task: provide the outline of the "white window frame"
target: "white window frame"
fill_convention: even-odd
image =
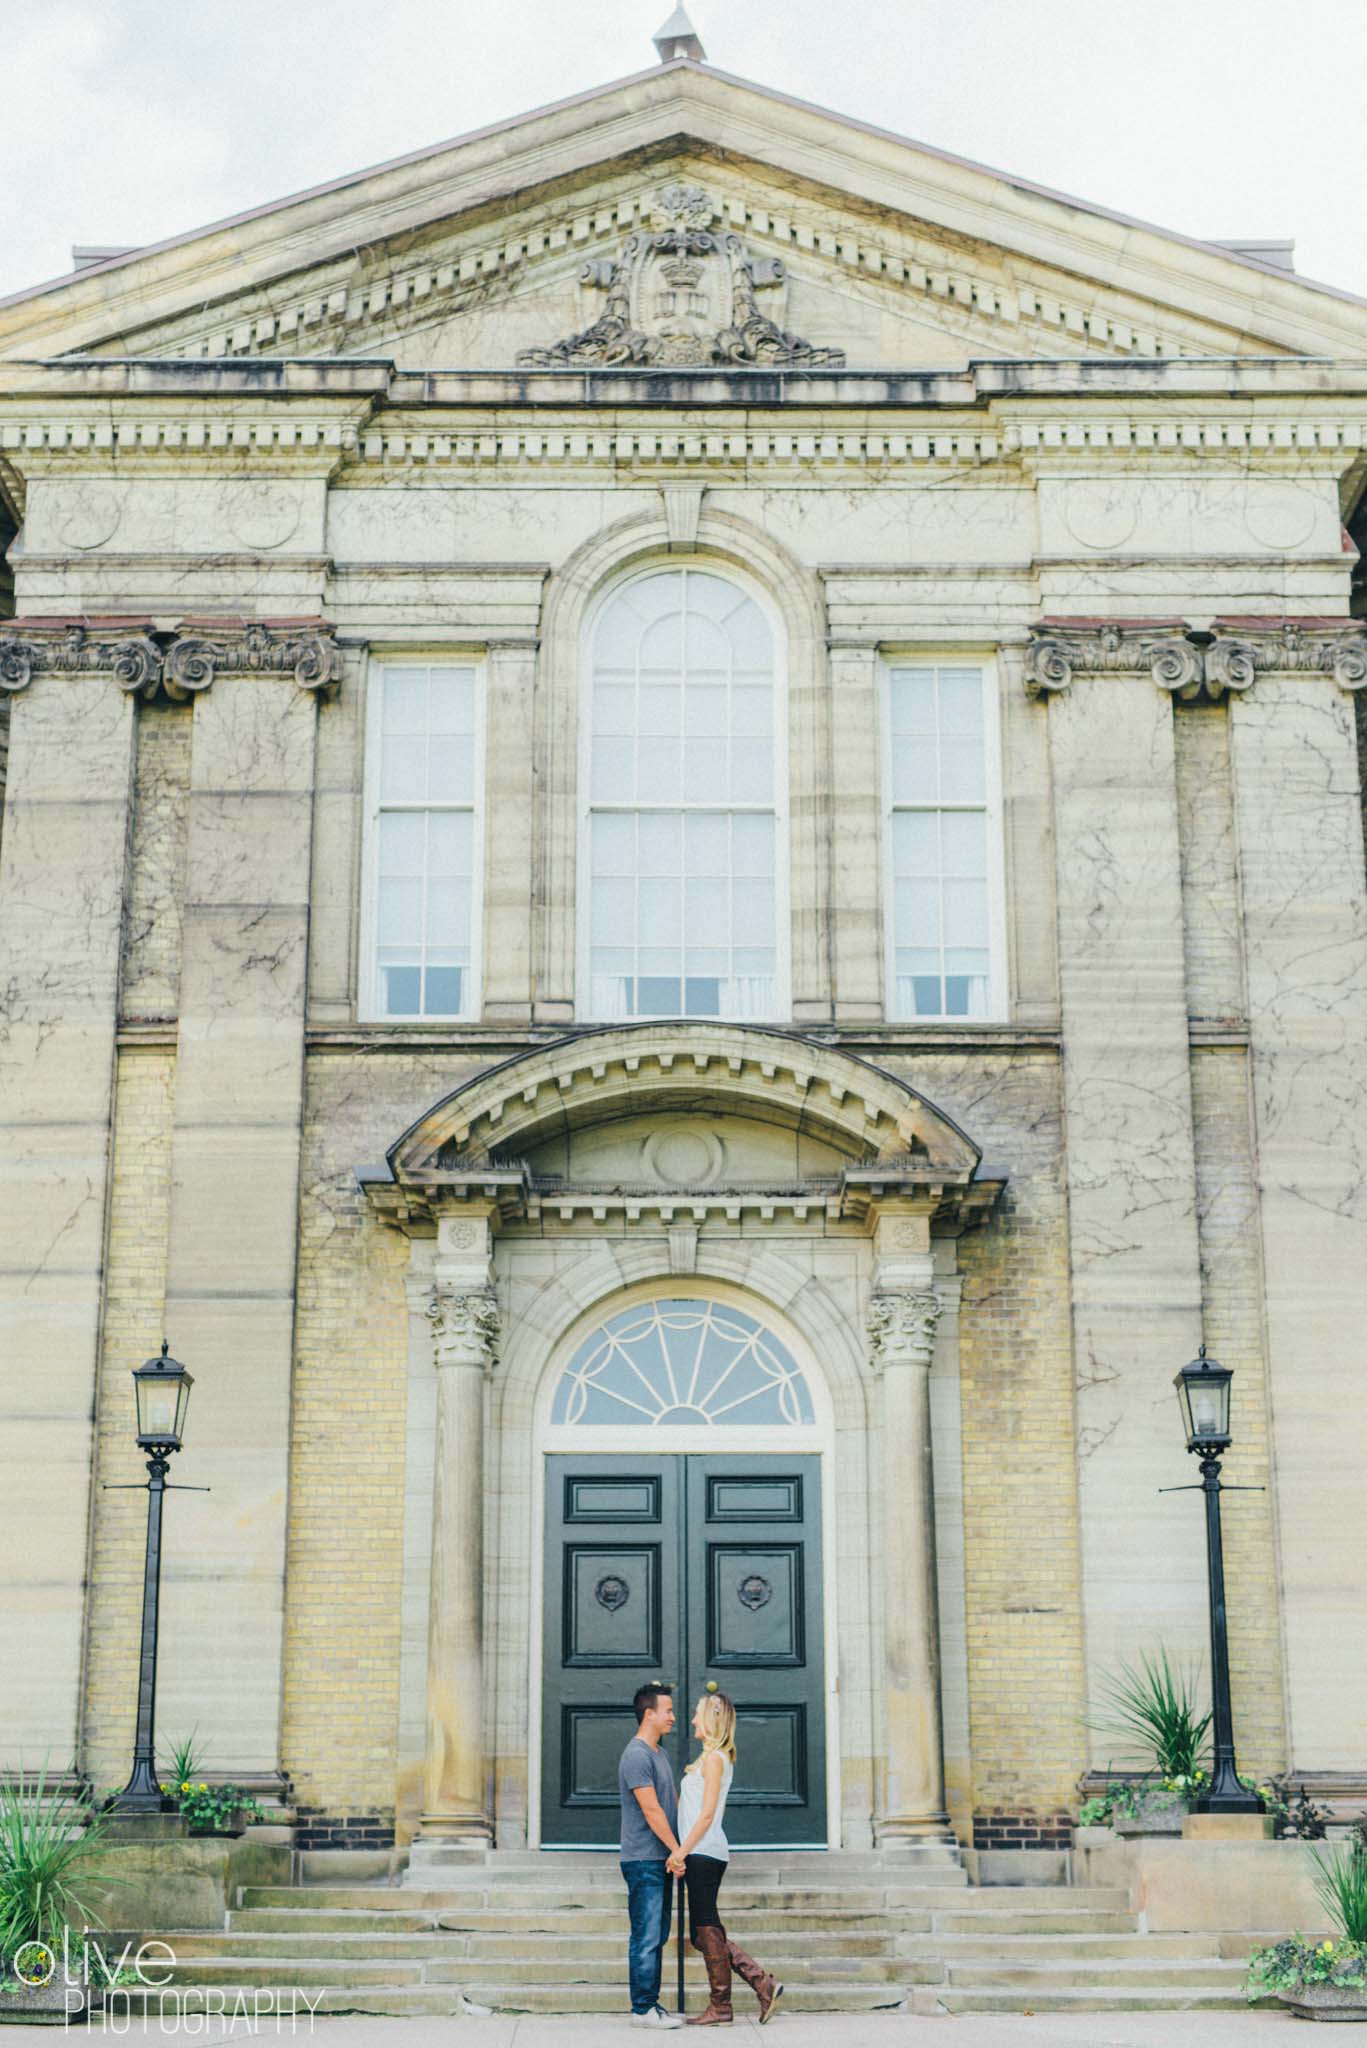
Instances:
[[[883,893],[885,1018],[888,1023],[954,1028],[1005,1022],[1009,1016],[1005,868],[1005,845],[1001,747],[1000,669],[993,650],[944,643],[944,645],[881,648],[879,697],[881,777],[880,817],[882,842],[881,876]],[[904,1014],[897,1008],[895,867],[893,851],[893,818],[898,811],[920,809],[985,812],[989,951],[987,1014],[979,1018],[951,1015]],[[893,671],[911,668],[935,669],[949,666],[976,666],[981,670],[984,705],[983,735],[985,804],[924,806],[893,803],[892,708]]]
[[[405,649],[391,653],[371,653],[367,663],[366,680],[361,897],[358,944],[358,1021],[404,1027],[476,1021],[482,1010],[483,972],[482,952],[485,857],[485,785],[487,662],[484,652],[463,648]],[[379,820],[383,809],[423,812],[441,809],[471,813],[472,850],[469,995],[460,1012],[395,1014],[383,1008],[378,963]],[[383,679],[386,673],[402,668],[452,667],[472,671],[474,710],[474,752],[471,803],[384,805],[380,798]]]
[[[703,557],[668,557],[633,566],[606,585],[584,617],[579,650],[578,809],[576,855],[576,1021],[629,1024],[673,1020],[675,1013],[638,1013],[624,1019],[598,1020],[591,1009],[591,819],[597,809],[627,813],[708,811],[773,816],[775,856],[774,895],[774,997],[771,1015],[741,1019],[719,1014],[712,1022],[784,1023],[791,1020],[792,936],[789,753],[788,647],[782,617],[762,586],[730,564]],[[766,806],[677,802],[657,805],[593,803],[592,797],[594,640],[600,613],[625,585],[681,570],[708,574],[737,587],[761,609],[771,632],[774,654],[773,802]]]

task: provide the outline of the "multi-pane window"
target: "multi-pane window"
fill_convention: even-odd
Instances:
[[[598,1019],[677,1015],[770,1018],[781,1002],[777,871],[780,844],[773,632],[761,608],[743,589],[706,570],[680,569],[649,574],[614,591],[599,615],[592,635],[586,854],[589,1014]]]
[[[903,1018],[986,1017],[993,1008],[991,865],[994,858],[989,778],[986,677],[980,665],[946,664],[892,665],[888,683],[892,991],[891,1014]]]
[[[373,672],[367,774],[368,942],[363,966],[364,1010],[378,1018],[468,1017],[477,1007],[476,972],[478,843],[478,671],[471,665],[406,662],[387,664]]]

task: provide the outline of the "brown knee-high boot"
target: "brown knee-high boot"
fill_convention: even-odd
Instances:
[[[730,1967],[754,1992],[759,2002],[759,2021],[761,2025],[767,2021],[783,1992],[783,1984],[766,1971],[733,1941],[728,1941],[728,1954]]]
[[[689,2027],[732,2023],[731,1984],[732,1971],[726,1935],[721,1926],[705,1925],[694,1930],[691,1941],[703,1956],[709,1987],[709,2003],[705,2011],[686,2020]]]

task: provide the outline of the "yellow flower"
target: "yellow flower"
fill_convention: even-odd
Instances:
[[[201,1782],[198,1789],[207,1791],[207,1785],[205,1782]]]
[[[180,1788],[181,1792],[187,1792],[191,1789],[190,1786],[189,1781],[182,1781]]]

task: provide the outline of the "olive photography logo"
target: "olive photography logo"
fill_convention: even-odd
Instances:
[[[28,2001],[50,2022],[60,2014],[68,2028],[75,2023],[117,2035],[155,2031],[161,2035],[231,2034],[240,2024],[246,2033],[311,2031],[323,1995],[292,1987],[200,1985],[175,1981],[178,1959],[172,1944],[160,1938],[129,1939],[116,1951],[108,1936],[93,1937],[88,1929],[78,1940],[66,1929],[59,1946],[31,1938],[0,1960],[0,1984],[12,2009],[5,2017],[20,2018]]]

